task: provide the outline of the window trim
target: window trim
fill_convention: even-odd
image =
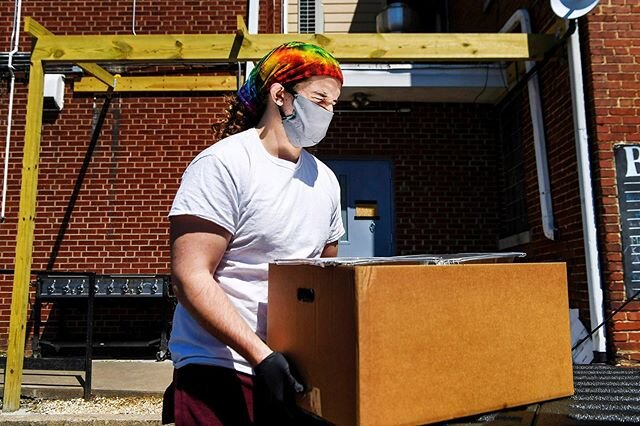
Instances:
[[[521,232],[498,240],[498,249],[501,250],[529,243],[531,242],[531,231],[527,230],[528,231]]]

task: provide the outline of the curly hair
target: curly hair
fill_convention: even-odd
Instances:
[[[237,96],[226,96],[227,107],[223,113],[223,118],[212,126],[214,136],[217,141],[256,126],[263,112],[262,110],[256,117],[252,116]]]

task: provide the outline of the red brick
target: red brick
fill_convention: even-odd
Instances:
[[[628,340],[628,334],[626,333],[618,332],[614,332],[612,335],[613,341],[615,342],[616,346],[622,348],[620,342],[627,342]]]
[[[615,342],[614,345],[616,348],[622,351],[632,351],[640,353],[640,342]]]
[[[640,331],[640,322],[615,322],[613,325],[613,329],[617,331]]]

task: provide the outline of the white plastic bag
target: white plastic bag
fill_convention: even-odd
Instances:
[[[572,348],[581,340],[587,336],[588,332],[582,323],[579,318],[579,309],[570,309],[570,318],[571,344]],[[594,358],[593,352],[594,350],[591,338],[590,337],[572,351],[573,364],[590,364]]]

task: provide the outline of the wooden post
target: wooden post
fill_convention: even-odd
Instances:
[[[32,250],[34,234],[40,146],[42,119],[44,81],[43,66],[42,61],[32,59],[30,70],[23,162],[15,261],[15,272],[13,284],[9,334],[4,390],[3,411],[7,412],[16,411],[20,406],[20,395],[22,379],[27,313],[32,260]]]

